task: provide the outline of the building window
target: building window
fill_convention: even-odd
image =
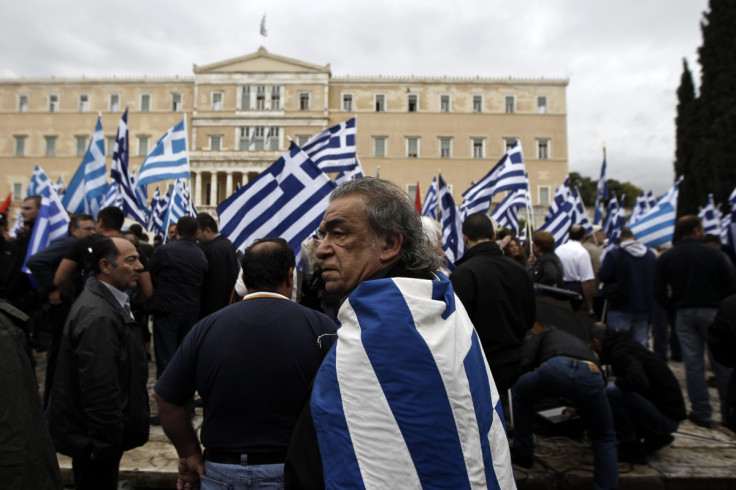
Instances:
[[[280,139],[279,134],[280,132],[278,127],[269,127],[268,131],[267,131],[265,144],[264,146],[270,150],[278,150],[280,145]]]
[[[547,114],[548,110],[547,105],[547,96],[538,96],[537,99],[537,113],[540,114]]]
[[[265,150],[265,127],[254,127],[255,133],[255,150]]]
[[[149,144],[149,137],[147,136],[140,136],[137,138],[138,142],[138,151],[137,155],[140,156],[145,156],[148,154]]]
[[[385,94],[375,94],[374,99],[375,97],[375,111],[378,112],[383,112],[386,110],[385,99]]]
[[[14,136],[15,143],[14,148],[15,146],[14,156],[19,157],[24,157],[26,149],[26,136]]]
[[[508,151],[513,147],[516,142],[518,138],[514,137],[509,137],[511,138],[504,138],[504,152]]]
[[[306,92],[304,92],[299,94],[300,108],[302,111],[309,110],[310,106],[310,94]]]
[[[353,109],[353,94],[343,94],[342,97],[342,110],[345,111],[352,111]]]
[[[29,96],[25,94],[20,94],[18,97],[18,112],[23,113],[24,113],[28,112]]]
[[[221,92],[212,92],[211,95],[212,110],[215,111],[221,111],[223,107],[223,93]]]
[[[473,159],[480,159],[484,158],[484,139],[480,138],[472,138],[472,143]]]
[[[451,158],[451,138],[440,138],[440,157],[443,158]]]
[[[171,94],[172,98],[172,111],[177,112],[181,111],[182,109],[182,94],[180,93],[173,93]]]
[[[86,154],[87,146],[87,136],[75,136],[76,148],[76,156],[81,157]]]
[[[271,110],[277,111],[281,109],[280,102],[280,86],[272,86],[271,95]]]
[[[239,148],[241,151],[245,151],[249,150],[250,144],[250,127],[241,127],[239,137]]]
[[[209,149],[212,151],[220,151],[222,148],[222,136],[220,135],[209,135]]]
[[[108,136],[107,138],[106,136],[107,146],[107,155],[111,157],[113,156],[115,147],[116,137],[114,136]]]
[[[440,96],[440,112],[441,112],[445,113],[450,112],[451,104],[450,99],[450,95],[446,94],[444,94]]]
[[[301,147],[305,146],[309,141],[311,137],[312,136],[306,135],[297,135],[297,145]]]
[[[473,112],[476,113],[480,113],[484,111],[482,111],[483,105],[483,96],[481,95],[473,95]]]
[[[505,113],[510,114],[514,113],[516,112],[515,101],[515,96],[513,95],[506,95],[505,98]]]
[[[256,110],[262,111],[266,109],[266,86],[257,86],[256,97]]]
[[[79,97],[79,112],[88,112],[89,110],[89,95],[87,94],[80,94]]]
[[[408,110],[408,112],[417,112],[418,110],[418,95],[416,94],[409,94],[407,98]]]
[[[45,152],[45,156],[52,157],[56,156],[56,144],[57,136],[46,136],[45,139],[46,147]]]
[[[387,137],[382,136],[380,137],[374,137],[374,157],[386,157],[387,154],[386,149]]]
[[[59,95],[55,94],[51,94],[50,96],[49,94],[49,112],[55,113],[59,111]]]
[[[140,111],[143,112],[150,112],[151,106],[151,95],[149,94],[141,94],[140,99]]]
[[[550,188],[547,186],[540,186],[538,189],[538,199],[539,197],[538,203],[539,205],[546,206],[550,204]]]
[[[109,111],[112,112],[118,112],[120,109],[120,98],[119,94],[110,94],[109,99]]]
[[[13,193],[12,198],[13,201],[17,201],[23,199],[23,187],[22,183],[16,183],[18,182],[14,183],[13,182],[12,193]]]
[[[539,139],[536,141],[537,145],[537,158],[541,160],[549,159],[549,139]]]
[[[406,137],[407,153],[407,157],[412,158],[417,158],[419,155],[419,138],[415,137]]]
[[[246,85],[241,87],[241,110],[246,111],[251,109],[251,103],[250,98],[251,94],[250,90],[250,86]]]

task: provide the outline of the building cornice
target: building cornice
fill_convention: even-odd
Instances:
[[[394,84],[400,83],[415,84],[435,84],[439,83],[454,84],[480,84],[503,85],[548,85],[555,85],[563,87],[569,85],[569,78],[555,78],[537,77],[533,78],[499,77],[485,77],[477,76],[473,77],[453,76],[382,76],[384,75],[370,76],[345,75],[341,76],[333,76],[330,83],[347,83],[352,84],[369,83],[373,84],[377,83]]]

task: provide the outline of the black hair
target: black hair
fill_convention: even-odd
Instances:
[[[253,291],[259,290],[274,291],[285,282],[290,268],[295,267],[295,255],[284,238],[265,238],[256,241],[245,250],[242,261],[243,279],[248,290]]]
[[[462,224],[462,233],[471,241],[477,241],[480,239],[486,239],[493,240],[494,236],[494,230],[493,225],[489,217],[483,213],[480,212],[469,215]]]
[[[125,218],[123,211],[115,206],[109,206],[99,210],[97,217],[98,221],[101,221],[106,230],[120,231],[123,225]]]

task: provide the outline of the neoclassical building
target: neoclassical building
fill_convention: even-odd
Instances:
[[[300,144],[330,126],[357,116],[357,153],[367,175],[374,175],[380,166],[380,176],[399,184],[413,196],[418,182],[423,197],[438,171],[452,188],[457,205],[462,202],[462,192],[485,175],[517,138],[522,142],[534,205],[545,206],[568,174],[566,98],[567,79],[531,79],[440,76],[436,77],[332,76],[329,64],[322,66],[273,54],[261,47],[256,53],[203,66],[194,65],[192,77],[21,78],[0,80],[0,197],[12,191],[14,203],[23,199],[35,163],[40,164],[53,181],[63,176],[68,183],[87,149],[98,113],[102,114],[109,166],[118,122],[127,105],[129,113],[130,168],[135,170],[161,135],[185,116],[188,127],[192,190],[197,208],[208,211],[269,166],[288,148],[290,138]]]

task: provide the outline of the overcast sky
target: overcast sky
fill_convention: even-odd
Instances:
[[[129,0],[111,3],[89,0],[66,2],[28,0],[4,3],[0,20],[0,77],[148,75],[192,75],[192,64],[203,65],[251,53],[263,44],[270,52],[318,64],[331,64],[333,75],[426,75],[570,78],[567,93],[569,168],[597,180],[602,159],[602,144],[607,147],[609,177],[663,194],[674,180],[676,92],[682,71],[682,59],[686,57],[699,85],[697,50],[702,41],[700,25],[708,0],[624,0],[600,2],[577,0],[459,0],[440,2],[421,0],[239,0]],[[265,12],[268,38],[260,37],[259,24]]]

